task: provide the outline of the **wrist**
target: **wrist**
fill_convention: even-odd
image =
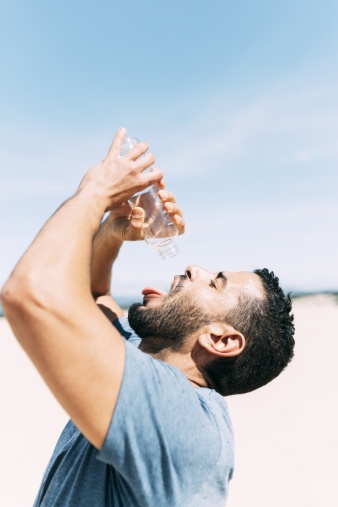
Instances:
[[[100,228],[100,232],[102,236],[102,237],[109,248],[115,247],[116,248],[120,248],[124,240],[119,231],[116,230],[113,226],[112,222],[109,214],[108,217],[101,223]]]
[[[73,197],[79,201],[84,202],[87,207],[91,207],[92,211],[94,211],[94,215],[100,216],[100,220],[101,220],[108,206],[108,202],[106,198],[98,192],[90,185],[86,185],[81,183]]]

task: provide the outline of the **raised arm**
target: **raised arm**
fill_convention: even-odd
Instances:
[[[112,322],[124,313],[111,294],[112,269],[121,247],[124,241],[137,241],[143,239],[144,214],[142,208],[134,208],[132,212],[128,204],[124,204],[112,210],[106,219],[101,225],[93,241],[93,248],[91,264],[91,287],[92,293],[97,303]],[[162,190],[158,193],[161,199],[167,212],[172,218],[180,234],[184,234],[185,226],[180,207],[176,203],[175,196],[170,192],[164,189],[165,183],[162,179],[158,184]]]
[[[18,340],[58,400],[84,435],[98,448],[102,446],[117,399],[123,375],[125,355],[124,342],[118,332],[109,323],[95,303],[91,290],[90,269],[93,239],[97,232],[104,213],[120,205],[135,193],[160,180],[163,174],[158,170],[143,173],[155,160],[151,153],[139,158],[149,147],[141,142],[126,157],[118,158],[125,134],[124,129],[119,129],[106,158],[86,173],[76,193],[60,207],[44,226],[19,262],[2,290],[1,299],[6,316]]]

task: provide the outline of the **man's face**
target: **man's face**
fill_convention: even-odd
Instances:
[[[224,321],[228,312],[236,307],[241,296],[263,298],[263,287],[259,276],[249,272],[230,272],[226,271],[213,273],[200,267],[191,265],[187,267],[184,275],[177,275],[174,279],[169,294],[154,288],[145,288],[142,292],[144,296],[143,304],[133,304],[129,310],[129,321],[131,326],[146,343],[147,339],[157,338],[159,347],[169,347],[176,351],[182,346],[187,336],[195,332],[204,325],[219,321]]]

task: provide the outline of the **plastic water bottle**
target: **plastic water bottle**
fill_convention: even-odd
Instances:
[[[131,208],[139,207],[143,208],[145,215],[145,224],[143,232],[144,238],[148,245],[157,249],[162,259],[164,260],[172,257],[179,253],[179,249],[175,242],[175,240],[178,235],[178,231],[172,220],[163,207],[163,204],[158,195],[159,188],[155,184],[144,191],[136,194],[128,201]],[[135,138],[126,138],[121,149],[120,156],[126,155],[139,141]]]

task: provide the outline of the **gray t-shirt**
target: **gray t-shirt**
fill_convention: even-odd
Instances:
[[[183,373],[172,365],[157,360],[137,349],[141,339],[130,329],[127,319],[121,318],[114,324],[126,339],[126,361],[123,379],[117,403],[108,432],[101,451],[92,446],[71,421],[66,426],[57,444],[44,476],[34,507],[224,507],[228,490],[228,482],[233,472],[233,434],[226,404],[223,398],[214,391],[206,388],[193,388]]]

